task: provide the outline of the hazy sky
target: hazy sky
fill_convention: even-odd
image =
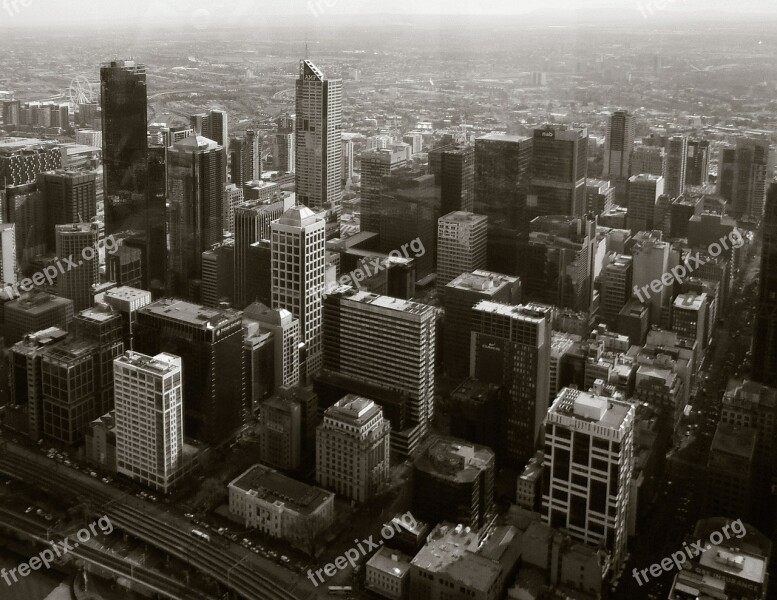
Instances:
[[[21,28],[82,23],[121,24],[131,27],[151,27],[173,22],[186,22],[195,27],[205,28],[220,22],[225,25],[258,23],[273,15],[296,15],[324,22],[328,19],[350,15],[391,13],[401,15],[435,14],[448,15],[526,14],[538,11],[552,19],[554,13],[567,16],[576,12],[589,16],[598,14],[623,15],[624,19],[687,13],[710,16],[728,14],[768,13],[777,15],[777,2],[772,0],[619,0],[130,0],[0,0],[0,27]]]

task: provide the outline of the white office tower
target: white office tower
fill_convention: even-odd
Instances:
[[[325,284],[325,220],[305,206],[296,206],[286,211],[279,219],[271,224],[271,261],[272,279],[271,284],[272,308],[289,310],[300,321],[301,335],[307,350],[306,373],[309,377],[321,369],[322,355],[321,329],[322,325],[322,295]]]
[[[301,203],[311,208],[318,209],[339,204],[342,197],[342,144],[341,140],[342,108],[342,80],[330,80],[308,60],[300,61],[299,76],[296,82],[296,123],[295,127],[296,153],[296,194]]]
[[[127,352],[114,360],[114,382],[117,471],[144,485],[166,493],[174,486],[182,475],[183,451],[183,413],[182,362],[180,357],[165,353],[161,353],[153,357],[135,352]]]
[[[628,402],[564,387],[559,394],[548,412],[545,424],[545,477],[541,509],[543,521],[555,528],[564,529],[575,539],[595,547],[602,545],[609,551],[614,572],[618,571],[624,560],[627,549],[627,516],[629,508],[633,455],[635,406]]]
[[[16,271],[17,267],[15,233],[15,223],[7,223],[5,224],[0,224],[0,281],[4,284],[12,284],[16,283],[17,279]]]

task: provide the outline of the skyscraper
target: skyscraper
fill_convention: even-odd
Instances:
[[[733,205],[733,215],[737,218],[746,217],[757,220],[763,215],[768,183],[772,178],[770,158],[771,149],[767,139],[737,138],[736,149],[724,149],[721,153],[718,182],[718,193]]]
[[[615,572],[625,560],[628,533],[627,526],[633,465],[635,407],[631,403],[569,388],[561,391],[547,414],[545,426],[545,471],[542,501],[542,517],[551,527],[564,529],[575,539],[593,546],[604,545],[610,553]]]
[[[518,468],[525,466],[534,454],[542,436],[542,422],[548,408],[551,329],[549,307],[531,304],[515,306],[483,300],[474,307],[472,326],[472,350],[470,375],[481,381],[502,386],[505,390],[505,400],[503,424],[504,428],[496,437],[495,448],[504,452],[503,456],[507,463]]]
[[[190,116],[190,125],[196,134],[213,140],[223,148],[226,148],[229,140],[228,129],[228,117],[225,111],[213,109],[206,113],[194,115]]]
[[[687,186],[698,186],[707,184],[709,179],[710,141],[700,140],[688,140],[688,156],[685,182]]]
[[[182,362],[180,357],[163,353],[153,357],[135,352],[128,352],[114,360],[113,367],[115,386],[116,461],[117,471],[133,480],[165,493],[171,489],[182,474],[184,429],[183,422]]]
[[[305,206],[296,206],[287,210],[280,219],[271,224],[272,280],[272,308],[287,310],[300,320],[301,334],[307,349],[307,374],[312,375],[320,370],[322,357],[321,329],[322,323],[322,295],[324,291],[326,260],[325,237],[325,220]]]
[[[433,307],[341,286],[324,298],[324,369],[357,383],[365,383],[390,392],[392,396],[406,393],[409,399],[407,409],[409,426],[402,430],[392,430],[391,441],[392,447],[398,454],[406,456],[414,453],[422,439],[429,432],[434,415],[435,355],[437,340],[437,311]]]
[[[628,207],[628,226],[633,232],[640,231],[651,231],[656,225],[654,221],[656,203],[659,197],[665,193],[665,179],[661,176],[642,174],[629,177],[627,189]]]
[[[627,111],[615,111],[608,120],[605,143],[605,148],[603,176],[607,178],[618,179],[626,179],[630,176],[631,154],[633,150],[635,127],[634,117]]]
[[[588,145],[588,136],[587,129],[567,129],[546,127],[542,129],[535,129],[533,135],[531,178],[531,191],[525,204],[530,217],[553,215],[561,215],[582,217],[585,212]]]
[[[777,184],[772,183],[769,189],[762,224],[763,247],[761,254],[760,279],[753,340],[753,380],[771,387],[777,387]]]
[[[446,285],[463,273],[485,268],[487,251],[487,217],[483,215],[476,215],[470,212],[456,211],[443,216],[438,220],[437,249],[437,277],[436,281],[438,296],[442,296]]]
[[[330,80],[308,60],[300,61],[299,77],[296,82],[296,192],[299,201],[306,206],[316,209],[339,204],[342,196],[342,151],[341,134],[342,112],[342,80]]]
[[[222,240],[223,234],[224,160],[224,149],[214,141],[200,136],[190,136],[175,143],[168,149],[168,224],[170,249],[168,262],[170,283],[169,287],[175,295],[197,298],[197,286],[201,276],[201,256],[204,251]]]
[[[147,94],[145,65],[128,60],[105,63],[101,68],[101,89],[105,210],[106,233],[110,234],[134,226],[135,220],[130,218],[139,213],[145,225],[145,212],[148,208],[146,201],[148,148],[147,141]]]
[[[385,178],[395,170],[406,166],[407,160],[405,153],[388,149],[363,152],[361,156],[361,230],[376,233],[380,232],[381,196]]]
[[[56,225],[56,252],[58,257],[72,257],[76,264],[64,270],[57,279],[58,291],[60,295],[73,301],[74,311],[79,312],[90,307],[92,303],[90,292],[93,285],[99,282],[99,258],[97,248],[99,237],[99,223],[74,223],[65,225]]]
[[[37,185],[45,203],[47,219],[46,228],[47,245],[50,250],[54,250],[55,246],[54,232],[55,226],[60,224],[89,222],[96,214],[96,174],[62,170],[40,173],[37,177]]]
[[[296,167],[295,135],[292,133],[280,132],[275,134],[273,142],[273,149],[274,165],[276,170],[286,172],[294,172]]]
[[[664,157],[664,162],[663,175],[665,183],[665,193],[672,199],[682,195],[685,191],[688,154],[688,138],[681,136],[675,136],[668,139],[666,145],[666,153]]]
[[[248,129],[242,138],[234,138],[229,141],[229,163],[231,183],[242,189],[247,182],[261,179],[261,140],[253,129]]]
[[[440,149],[440,171],[437,180],[441,186],[441,213],[445,214],[455,211],[471,212],[474,208],[475,162],[475,151],[474,146],[458,145]]]
[[[17,280],[17,266],[15,224],[13,223],[0,224],[0,281],[4,284],[14,284]]]

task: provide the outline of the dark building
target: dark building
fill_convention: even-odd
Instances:
[[[635,128],[634,117],[627,111],[616,111],[610,116],[607,126],[605,145],[604,168],[604,178],[627,180],[630,175],[630,162],[634,144]]]
[[[670,205],[670,223],[669,238],[686,238],[688,235],[688,230],[689,220],[694,216],[700,215],[703,210],[703,199],[683,195],[673,200]]]
[[[397,169],[405,167],[407,161],[405,152],[395,151],[388,149],[375,150],[361,153],[361,214],[360,219],[361,231],[378,233],[380,229],[381,197],[384,179]]]
[[[498,455],[504,450],[500,436],[500,408],[504,391],[497,385],[491,383],[481,382],[473,378],[467,378],[451,395],[450,401],[451,431],[452,435],[470,442],[487,446],[493,449]]]
[[[586,185],[588,149],[588,135],[586,129],[556,129],[548,127],[534,130],[532,148],[531,190],[527,200],[527,216],[530,220],[537,216],[560,215],[583,217],[585,211],[587,190]]]
[[[246,280],[246,300],[253,302],[258,301],[268,306],[272,304],[272,256],[270,239],[263,239],[249,245],[246,255],[246,272],[251,275]]]
[[[517,235],[520,231],[529,232],[524,213],[529,184],[533,141],[531,137],[496,134],[490,134],[475,140],[475,213],[487,215],[489,224],[488,243],[488,269],[513,275],[517,273],[518,258]]]
[[[46,240],[47,248],[51,251],[55,251],[55,226],[62,224],[87,222],[96,216],[96,174],[62,170],[51,171],[37,175],[37,186],[44,202],[47,217],[46,228]]]
[[[772,387],[777,387],[777,184],[773,183],[769,189],[762,226],[763,247],[761,255],[760,278],[752,351],[753,355],[753,380]]]
[[[136,288],[143,288],[142,279],[142,252],[140,249],[125,245],[121,245],[115,252],[106,254],[106,272],[108,280],[114,282],[120,286],[126,286]]]
[[[246,387],[244,371],[242,323],[240,314],[231,310],[208,309],[198,305],[179,300],[164,299],[139,309],[133,344],[138,352],[154,356],[162,351],[181,357],[183,366],[184,428],[187,435],[209,443],[218,443],[230,438],[244,422],[246,411]]]
[[[469,444],[460,439],[439,437],[433,440],[428,449],[414,463],[415,484],[414,491],[414,515],[421,519],[431,522],[448,521],[479,529],[487,523],[493,511],[495,456],[489,448]]]
[[[429,151],[429,163],[430,173],[434,174],[436,183],[441,186],[441,214],[447,214],[454,211],[472,212],[474,208],[475,162],[475,150],[473,146],[461,145],[451,145]]]
[[[710,145],[708,141],[702,140],[688,140],[688,154],[685,184],[688,186],[698,186],[707,184],[709,180],[709,171]]]

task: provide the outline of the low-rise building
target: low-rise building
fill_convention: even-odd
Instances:
[[[383,597],[393,600],[402,600],[408,598],[410,563],[411,558],[401,552],[384,546],[375,553],[366,564],[365,575],[366,580],[365,587],[369,590]]]

